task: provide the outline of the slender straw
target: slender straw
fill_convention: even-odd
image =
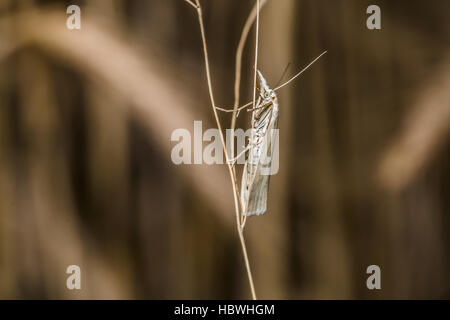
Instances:
[[[253,299],[256,300],[256,295],[254,287],[252,275],[243,233],[241,226],[239,207],[240,201],[238,197],[237,185],[232,165],[230,164],[222,129],[218,116],[214,98],[213,89],[211,78],[207,45],[201,5],[199,0],[195,0],[195,4],[192,0],[184,0],[190,5],[196,9],[200,28],[204,54],[208,88],[212,107],[217,126],[219,130],[222,144],[232,184],[233,190],[237,228],[240,241],[249,282],[252,296]],[[259,12],[259,0],[258,0],[258,14]]]

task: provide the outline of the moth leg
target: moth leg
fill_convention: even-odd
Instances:
[[[234,112],[234,109],[229,109],[221,108],[216,106],[215,109],[223,112],[227,112],[229,113]],[[252,106],[252,102],[250,102],[242,106],[237,108],[236,110],[239,114],[239,111],[244,110],[242,109],[248,108],[251,104]]]
[[[249,142],[249,143],[242,152],[241,152],[234,158],[228,160],[228,163],[233,165],[234,166],[237,160],[241,156],[251,148],[257,145],[259,143],[253,142]],[[266,132],[269,124],[269,122],[267,122],[262,130],[264,132]],[[272,110],[270,110],[270,114],[272,117]],[[254,130],[253,128],[252,130]]]
[[[252,105],[253,105],[253,101],[251,101],[244,105],[239,107],[236,109],[237,113],[238,116],[239,114],[239,112],[243,109],[247,108]],[[222,108],[215,106],[215,109],[223,112],[227,112],[230,113],[234,111],[234,107],[233,109],[228,109]],[[258,87],[257,90],[259,91]]]
[[[244,150],[240,152],[237,156],[233,158],[228,160],[228,164],[232,164],[233,167],[237,162],[238,159],[249,150],[253,147],[257,145],[256,143],[249,143],[245,148]]]
[[[263,108],[267,106],[273,102],[271,101],[268,102],[262,105],[255,107],[256,108],[247,109],[247,112],[250,112],[258,109]]]
[[[228,163],[232,163],[233,165],[234,166],[237,160],[240,156],[246,152],[251,148],[255,146],[257,146],[258,143],[254,142],[249,142],[249,143],[242,152],[239,153],[235,158],[231,159],[230,158]],[[264,133],[265,138],[267,134],[267,130],[269,125],[269,120],[264,126],[262,130],[265,134]],[[272,116],[273,109],[271,109],[270,112],[270,116]],[[254,130],[253,128],[252,130]]]
[[[237,156],[233,158],[228,160],[228,163],[233,165],[234,166],[238,159],[250,149],[253,145],[254,144],[249,143],[245,148],[244,150],[240,152]]]

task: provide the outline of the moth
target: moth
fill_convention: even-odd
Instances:
[[[283,84],[272,89],[268,86],[267,82],[259,70],[257,72],[258,79],[257,88],[259,95],[255,107],[252,111],[252,134],[248,148],[249,152],[248,159],[245,164],[241,184],[241,201],[244,214],[248,216],[265,214],[267,207],[267,201],[269,186],[270,176],[272,172],[272,160],[279,155],[274,153],[277,151],[279,107],[276,91],[292,81],[300,75],[326,53],[326,50],[316,58],[302,70]]]
[[[257,69],[257,90],[259,94],[254,108],[247,111],[252,111],[252,134],[248,146],[234,159],[229,162],[234,163],[243,154],[249,151],[248,157],[244,167],[241,184],[240,200],[242,205],[243,214],[248,216],[265,214],[267,207],[267,200],[270,176],[272,172],[272,160],[279,156],[276,154],[278,139],[278,126],[279,106],[276,91],[290,83],[299,76],[328,51],[325,51],[289,80],[273,89],[270,88],[261,72]],[[239,115],[239,111],[249,107],[249,103],[237,109]],[[219,110],[226,112],[233,112],[233,110],[215,107]]]
[[[258,79],[257,91],[260,93],[252,113],[252,132],[249,144],[249,150],[248,159],[245,164],[242,177],[241,188],[241,200],[244,213],[248,216],[264,214],[267,209],[267,198],[271,171],[272,159],[274,155],[274,147],[277,142],[278,132],[278,117],[279,109],[277,96],[274,90],[270,89],[265,79],[259,70],[257,71]]]

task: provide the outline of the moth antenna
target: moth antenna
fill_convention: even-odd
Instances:
[[[296,78],[302,74],[305,71],[327,52],[328,51],[325,51],[321,54],[310,63],[303,69],[298,73],[291,78],[291,79],[287,81],[283,84],[275,88],[274,91],[276,91],[281,88],[285,86],[291,82]]]
[[[286,73],[288,70],[291,64],[291,62],[289,62],[285,68],[283,72],[276,85],[274,86],[277,87],[279,85],[286,74]]]

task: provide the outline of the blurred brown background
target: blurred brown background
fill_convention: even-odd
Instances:
[[[250,298],[249,289],[234,223],[231,185],[224,166],[175,166],[170,160],[171,132],[178,127],[193,130],[193,120],[203,120],[203,129],[215,127],[208,99],[200,36],[195,10],[181,0],[124,0],[68,1],[0,0],[0,298],[194,298]],[[248,220],[246,237],[258,297],[267,299],[344,298],[450,298],[449,262],[450,120],[450,29],[448,25],[449,1],[269,0],[261,14],[259,67],[273,87],[288,62],[292,64],[286,78],[295,73],[326,49],[328,53],[291,85],[280,90],[280,172],[271,179],[268,214]],[[202,0],[217,105],[232,107],[235,52],[243,24],[255,1],[245,0]],[[250,101],[253,33],[244,56],[241,102]],[[65,289],[67,265],[78,264],[82,271],[82,291]],[[373,31],[366,29],[366,7],[372,3],[381,6],[382,30]],[[65,10],[70,3],[81,6],[82,28],[78,31],[67,30]],[[366,268],[373,263],[381,267],[382,291],[368,291]],[[230,116],[222,113],[223,127],[229,127]],[[248,118],[240,116],[238,126],[248,126]]]

